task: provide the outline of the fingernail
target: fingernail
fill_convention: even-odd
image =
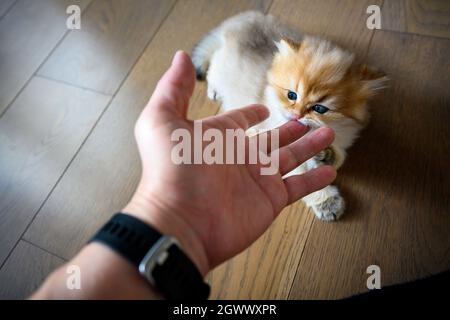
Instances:
[[[184,51],[180,50],[178,50],[175,54],[172,61],[172,65],[180,58]]]

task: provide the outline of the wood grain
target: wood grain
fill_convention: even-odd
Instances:
[[[39,78],[34,78],[15,101],[11,107],[0,120],[0,265],[18,240],[68,164],[102,111],[106,106],[111,97],[98,94]]]
[[[210,299],[284,299],[289,293],[299,260],[308,236],[308,232],[314,217],[303,205],[297,204],[286,208],[263,236],[254,243],[251,247],[213,271],[209,276],[209,281],[212,287]]]
[[[24,241],[20,241],[10,258],[0,271],[0,299],[25,299],[38,288],[42,281],[56,268],[62,265],[65,261],[45,251],[40,249],[33,245]]]
[[[82,29],[75,32],[71,32],[41,68],[37,74],[50,78],[55,79],[81,87],[91,89],[108,94],[114,94],[125,77],[141,54],[152,37],[173,6],[176,0],[133,0],[129,1],[117,0],[97,0],[89,7],[82,19]]]
[[[384,0],[382,11],[382,29],[425,35],[447,38],[450,39],[450,1],[446,0]]]
[[[348,211],[341,222],[328,224],[319,221],[299,203],[286,209],[271,228],[247,250],[215,270],[209,276],[213,299],[265,299],[338,298],[366,290],[366,267],[375,263],[382,268],[382,285],[413,279],[450,268],[449,244],[450,173],[446,169],[450,156],[449,127],[449,43],[446,39],[380,31],[374,33],[366,28],[366,6],[382,1],[323,0],[319,1],[261,0],[241,1],[180,0],[158,29],[156,22],[141,20],[150,15],[163,22],[164,1],[151,2],[155,8],[137,0],[124,7],[122,3],[100,1],[93,4],[82,26],[90,29],[71,32],[48,62],[48,67],[60,81],[101,90],[115,90],[115,83],[127,76],[111,104],[45,203],[26,233],[0,271],[0,297],[22,298],[32,291],[50,270],[59,265],[62,261],[31,245],[27,241],[66,259],[74,255],[104,222],[127,202],[139,180],[140,168],[133,135],[134,122],[177,49],[191,50],[200,37],[227,17],[248,9],[267,10],[306,33],[320,34],[339,43],[364,58],[373,37],[368,61],[390,73],[391,88],[372,103],[372,122],[352,150],[337,182],[348,203]],[[29,83],[0,121],[0,263],[10,251],[58,179],[105,105],[106,97],[36,77]],[[43,34],[42,18],[51,24],[62,21],[65,29],[65,17],[55,18],[54,9],[41,13],[35,1],[19,0],[15,7],[0,22],[0,58],[17,67],[17,74],[0,64],[0,103],[4,92],[15,96],[23,84],[11,84],[6,76],[27,81],[42,61],[39,57],[58,42],[55,30]],[[413,2],[426,14],[417,14],[417,27],[408,26],[407,2],[385,0],[383,7],[383,27],[391,30],[443,37],[439,26],[444,24],[437,2]],[[195,119],[215,114],[219,107],[206,99],[205,83],[198,83],[187,117]],[[17,21],[18,16],[38,23],[33,28]],[[143,44],[150,31],[156,33],[146,48]],[[129,15],[138,20],[142,30],[133,27]],[[43,8],[54,5],[51,0],[42,0]],[[37,54],[28,46],[27,39],[36,47]],[[135,11],[134,4],[147,10]],[[120,40],[131,48],[121,48]],[[137,62],[128,76],[134,58]],[[118,51],[105,50],[110,45]],[[5,32],[4,25],[15,33]],[[44,78],[53,76],[42,71]],[[34,8],[36,17],[29,13]]]
[[[25,235],[26,239],[62,257],[69,258],[75,254],[101,225],[116,211],[122,209],[131,196],[137,184],[140,173],[140,166],[133,136],[134,124],[140,112],[148,100],[158,80],[170,64],[173,54],[179,49],[190,51],[203,34],[226,17],[248,9],[265,8],[269,2],[256,0],[248,1],[220,1],[201,0],[195,2],[195,7],[190,0],[178,2],[136,65],[111,104],[72,164],[34,221]],[[200,96],[194,97],[192,102],[197,103],[205,101],[204,92]],[[201,116],[202,112],[194,110],[193,115]]]
[[[0,41],[1,45],[0,56],[0,116],[4,111],[61,39],[67,31],[66,22],[67,17],[66,9],[69,4],[78,4],[82,10],[91,0],[42,0],[38,1],[30,0],[18,0],[14,6],[0,21]]]
[[[213,289],[211,297],[221,299],[287,299],[295,277],[296,269],[302,255],[314,217],[312,213],[299,201],[285,210],[274,225],[251,248],[211,273],[210,280]],[[277,1],[271,5],[270,13],[279,17],[284,21],[302,32],[321,35],[329,39],[335,40],[342,45],[347,45],[354,52],[365,53],[371,38],[372,32],[365,27],[365,11],[369,2],[331,1]],[[339,7],[339,14],[335,13]]]
[[[359,142],[350,152],[348,160],[339,174],[339,183],[349,204],[347,214],[340,223],[328,224],[314,221],[304,254],[299,264],[290,299],[311,298],[317,299],[338,298],[367,290],[366,283],[368,276],[365,271],[369,265],[380,265],[382,286],[423,277],[450,268],[450,243],[448,235],[450,228],[450,174],[448,167],[450,156],[450,127],[448,123],[450,118],[449,65],[450,40],[424,37],[398,33],[376,32],[369,53],[369,60],[375,63],[388,73],[391,79],[390,89],[379,97],[372,105],[372,120]]]
[[[407,32],[407,22],[405,6],[405,2],[402,0],[384,0],[383,3],[381,13],[381,26],[383,30],[390,30],[394,31]]]
[[[332,41],[359,55],[364,55],[373,32],[366,27],[366,22],[368,15],[365,11],[370,4],[381,5],[381,0],[373,1],[365,0],[361,1],[343,0],[321,0],[317,1],[301,0],[292,1],[290,0],[275,0],[271,8],[270,13],[277,15],[283,20],[305,34],[310,34],[323,37]]]

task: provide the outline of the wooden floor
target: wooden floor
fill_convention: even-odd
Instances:
[[[343,191],[348,202],[348,212],[339,223],[322,223],[300,203],[288,207],[266,234],[247,250],[215,270],[209,276],[213,299],[299,299],[340,298],[366,290],[366,270],[369,265],[380,265],[382,286],[427,276],[450,268],[450,6],[448,1],[352,0],[141,0],[0,0],[0,298],[24,298],[34,290],[50,271],[72,257],[98,228],[128,201],[137,183],[140,167],[133,138],[133,124],[177,48],[190,51],[203,34],[227,17],[246,10],[253,9],[271,13],[306,33],[320,34],[350,49],[389,74],[390,87],[372,103],[372,121],[350,153],[348,160],[340,171],[337,183]],[[205,84],[198,84],[188,116],[194,119],[217,113],[217,107],[205,98]],[[66,6],[78,3],[82,10],[82,29],[69,31],[66,27]],[[367,6],[377,3],[382,9],[382,30],[370,30],[366,28]]]

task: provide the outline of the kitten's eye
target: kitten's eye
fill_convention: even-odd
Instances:
[[[322,105],[317,104],[312,107],[312,111],[313,110],[318,113],[321,114],[322,114],[326,113],[329,109],[326,107]]]
[[[291,91],[289,91],[287,95],[288,99],[292,101],[293,101],[297,100],[297,94],[295,92]]]

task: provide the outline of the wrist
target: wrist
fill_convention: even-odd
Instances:
[[[70,261],[54,271],[47,279],[46,281],[31,298],[34,299],[149,299],[163,299],[148,283],[126,259],[104,244],[94,242],[87,245]],[[70,288],[68,285],[72,273],[67,272],[69,266],[77,266],[80,271],[79,288]]]
[[[171,236],[177,239],[181,247],[185,253],[193,262],[204,278],[210,269],[208,259],[202,243],[192,228],[182,217],[172,210],[166,208],[152,200],[138,188],[136,192],[129,203],[123,208],[122,212],[131,216],[135,217],[151,226],[157,230],[162,234]]]

